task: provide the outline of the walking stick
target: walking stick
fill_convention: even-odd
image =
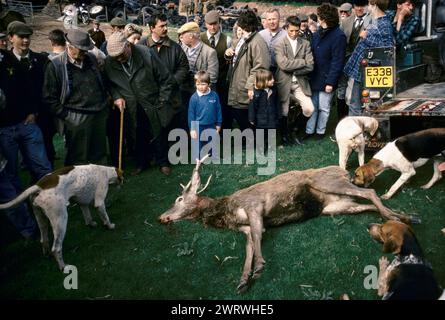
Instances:
[[[119,109],[120,111],[120,127],[119,138],[119,142],[118,169],[121,173],[122,171],[122,156],[123,138],[123,133],[124,115],[124,109]],[[125,109],[125,105],[124,103],[124,107]]]

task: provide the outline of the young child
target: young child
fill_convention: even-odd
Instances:
[[[265,70],[261,70],[256,73],[254,96],[248,107],[248,112],[249,122],[257,129],[264,129],[264,144],[265,150],[267,150],[268,144],[268,129],[276,129],[278,118],[277,97],[276,90],[274,87],[274,80],[272,72]]]
[[[218,135],[221,129],[222,117],[220,101],[217,93],[210,90],[210,75],[205,71],[198,71],[194,77],[197,90],[192,96],[189,101],[188,118],[189,125],[192,142],[192,162],[197,158],[202,159],[201,151],[203,146],[212,141],[212,136]],[[212,157],[216,157],[215,153],[210,152]],[[215,151],[213,145],[211,151]]]

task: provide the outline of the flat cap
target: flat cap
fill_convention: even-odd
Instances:
[[[298,13],[297,16],[300,20],[301,22],[305,22],[308,21],[308,15],[304,13]]]
[[[110,25],[113,26],[124,27],[126,25],[126,21],[123,19],[119,17],[115,17],[110,21]]]
[[[65,38],[68,43],[78,49],[85,51],[91,50],[94,46],[93,42],[90,37],[88,33],[79,29],[69,29],[67,33],[65,34]]]
[[[344,11],[348,12],[352,10],[352,6],[351,4],[346,2],[347,3],[343,3],[339,8],[339,11]]]
[[[7,36],[8,35],[4,33],[0,33],[0,40],[2,40],[6,38]]]
[[[194,32],[199,33],[200,31],[199,25],[195,22],[189,22],[187,23],[186,23],[179,28],[177,32],[179,33],[177,34],[182,34],[186,32]]]
[[[127,44],[127,39],[126,35],[122,32],[114,32],[109,38],[107,42],[107,47],[108,55],[112,57],[116,57],[120,55],[124,52],[126,44]]]
[[[131,23],[130,23],[126,25],[124,29],[124,33],[127,38],[136,33],[142,35],[143,31],[143,29],[135,24]]]
[[[212,10],[208,12],[207,13],[205,16],[205,22],[209,24],[213,24],[218,23],[220,18],[219,13],[217,10]]]
[[[7,34],[12,35],[28,35],[28,36],[33,34],[33,29],[24,23],[19,21],[14,21],[10,23],[9,23],[7,27]]]

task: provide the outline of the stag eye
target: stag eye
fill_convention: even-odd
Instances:
[[[176,203],[181,202],[183,201],[183,197],[181,196],[176,199]]]

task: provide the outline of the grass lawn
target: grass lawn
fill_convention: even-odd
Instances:
[[[79,290],[65,290],[63,286],[64,274],[58,270],[55,259],[42,257],[40,242],[27,242],[20,239],[1,247],[0,297],[17,299],[324,299],[337,298],[346,292],[354,299],[378,299],[376,291],[364,289],[364,268],[369,265],[378,265],[378,260],[382,255],[382,246],[372,241],[366,230],[367,224],[381,221],[380,215],[373,213],[351,216],[321,217],[304,222],[268,229],[263,236],[263,255],[267,262],[262,277],[256,281],[244,295],[237,295],[236,290],[245,257],[245,239],[243,235],[232,231],[208,228],[191,221],[182,221],[168,227],[159,225],[156,218],[171,206],[181,189],[179,183],[188,183],[193,165],[177,165],[171,177],[165,177],[155,167],[136,177],[128,176],[122,189],[112,187],[109,193],[111,206],[108,210],[111,221],[117,225],[113,232],[101,227],[93,229],[84,226],[80,210],[77,206],[70,208],[70,216],[64,246],[65,263],[77,266],[79,278]],[[433,169],[428,165],[421,169],[416,176],[385,204],[394,210],[421,216],[422,224],[413,226],[428,259],[432,264],[440,284],[445,287],[445,237],[439,232],[445,225],[445,199],[443,195],[444,181],[440,182],[430,190],[424,191],[419,187],[430,179]],[[304,147],[287,147],[278,149],[276,174],[294,170],[301,170],[337,164],[338,147],[327,137],[321,141],[308,141]],[[256,165],[210,165],[203,166],[201,174],[203,182],[213,173],[213,181],[203,194],[213,197],[223,196],[268,178],[256,175]],[[397,172],[389,171],[380,175],[373,186],[381,196],[398,177]],[[358,165],[355,153],[349,160],[351,171]],[[59,138],[58,150],[64,148]],[[99,222],[98,216],[93,213],[93,218]],[[330,133],[334,124],[331,119]]]

